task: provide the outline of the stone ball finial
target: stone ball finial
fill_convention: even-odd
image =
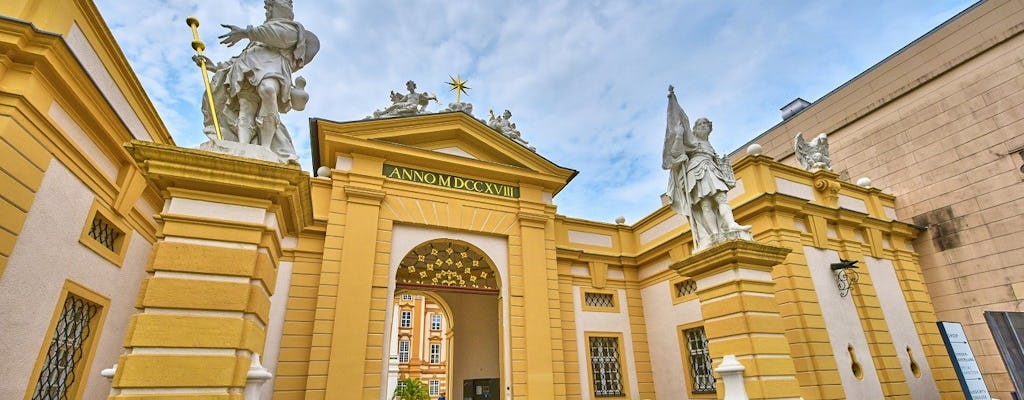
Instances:
[[[331,169],[326,166],[322,166],[317,169],[316,174],[317,177],[328,178],[332,177],[331,176]]]
[[[624,216],[618,216],[615,220],[616,224],[625,224],[626,219],[625,218]]]
[[[750,155],[752,155],[757,156],[762,154],[762,146],[756,143],[749,145],[746,152]]]
[[[870,178],[864,177],[862,177],[858,179],[856,183],[857,185],[862,187],[867,188],[871,187],[872,182]]]

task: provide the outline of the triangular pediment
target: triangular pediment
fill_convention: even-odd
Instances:
[[[510,168],[523,174],[532,175],[540,174],[563,182],[558,188],[552,188],[555,193],[575,175],[576,171],[559,166],[535,152],[490,128],[482,122],[462,112],[451,112],[394,118],[340,122],[317,119],[311,121],[315,168],[321,165],[333,166],[329,155],[347,152],[365,152],[391,160],[400,158],[408,164],[429,167],[442,164],[476,166],[486,169],[503,169],[507,175]]]

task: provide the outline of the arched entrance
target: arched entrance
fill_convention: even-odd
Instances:
[[[386,393],[392,393],[398,378],[419,378],[431,392],[431,399],[443,391],[448,399],[499,399],[503,397],[499,378],[502,374],[502,312],[500,275],[489,257],[480,249],[465,241],[447,238],[424,241],[408,251],[398,264],[393,283],[394,291],[389,354],[384,355],[389,370],[383,385]],[[436,383],[440,373],[444,379]]]

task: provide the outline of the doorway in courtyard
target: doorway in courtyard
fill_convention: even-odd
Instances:
[[[396,389],[411,384],[422,386],[432,399],[437,399],[443,394],[447,400],[480,399],[502,399],[500,381],[503,371],[502,352],[502,307],[499,275],[487,255],[467,242],[451,239],[435,239],[417,245],[402,258],[395,275],[390,332],[390,353],[384,355],[388,371],[383,378],[389,400]]]

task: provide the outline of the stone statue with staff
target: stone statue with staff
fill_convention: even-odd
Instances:
[[[263,24],[244,28],[232,25],[221,25],[230,31],[220,36],[221,43],[230,47],[243,40],[249,41],[241,53],[224,62],[214,63],[200,53],[193,58],[197,65],[215,74],[209,81],[209,90],[203,101],[204,132],[211,140],[199,148],[279,162],[297,163],[297,156],[290,136],[279,116],[291,110],[304,110],[309,95],[304,90],[306,82],[302,77],[293,78],[292,74],[305,66],[318,52],[320,45],[317,37],[295,21],[291,0],[265,0],[266,20]],[[199,22],[190,17],[189,23],[195,29]]]
[[[662,168],[671,171],[667,193],[672,209],[687,218],[690,225],[696,252],[720,242],[733,239],[752,240],[751,227],[736,224],[728,200],[727,192],[737,184],[728,157],[718,155],[708,139],[713,127],[711,121],[705,118],[698,118],[691,130],[688,117],[679,104],[673,86],[669,86],[667,118]]]

